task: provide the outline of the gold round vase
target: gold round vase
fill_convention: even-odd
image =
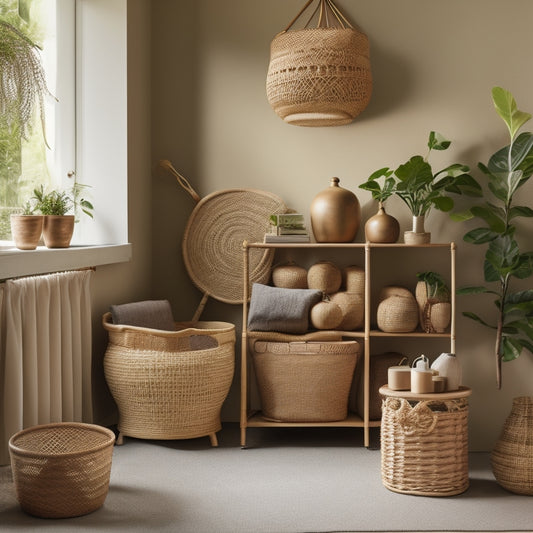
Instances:
[[[359,201],[354,193],[339,186],[339,178],[333,177],[328,188],[318,193],[311,203],[310,212],[311,224],[314,236],[317,242],[351,242],[355,239],[361,220],[361,211]]]
[[[382,202],[379,202],[378,212],[367,221],[365,225],[365,238],[367,242],[378,243],[396,243],[399,237],[400,227],[398,220],[394,217],[386,213]]]

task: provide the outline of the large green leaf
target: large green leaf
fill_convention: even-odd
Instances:
[[[395,173],[399,180],[403,182],[408,189],[415,190],[424,185],[433,182],[433,176],[431,166],[421,156],[417,155],[412,157],[409,161],[401,165],[396,169]]]
[[[497,112],[504,121],[508,128],[511,138],[513,140],[517,132],[525,123],[531,119],[531,114],[519,111],[515,100],[510,92],[500,87],[494,87],[492,90],[492,96],[494,105]]]
[[[468,210],[459,212],[454,212],[449,214],[450,217],[453,221],[458,222],[463,222],[469,220],[471,220],[474,216],[469,208]]]
[[[533,252],[528,252],[520,255],[516,265],[513,270],[512,275],[519,279],[526,279],[533,275]]]
[[[485,257],[484,267],[485,281],[489,282],[493,282],[501,280],[512,274],[513,269],[519,260],[520,254],[518,246],[515,240],[508,235],[498,236],[498,237],[490,242]]]
[[[464,241],[469,243],[476,244],[483,244],[491,241],[498,237],[500,234],[492,231],[488,228],[477,228],[466,233],[463,238]]]
[[[499,216],[500,212],[496,209],[493,209],[490,204],[486,204],[483,206],[474,206],[470,209],[473,215],[480,218],[484,220],[492,231],[496,233],[501,233],[505,232],[506,228],[506,224],[504,220]]]
[[[530,208],[526,206],[513,206],[509,211],[509,220],[513,220],[512,219],[519,216],[524,217],[533,217],[533,209]]]
[[[462,314],[466,317],[476,321],[487,327],[491,328],[492,329],[497,329],[496,327],[491,325],[487,323],[483,320],[477,315],[471,312],[463,312]]]
[[[518,311],[523,312],[529,314],[533,313],[533,289],[526,289],[528,290],[519,291],[515,293],[511,293],[506,295],[504,310],[506,313],[514,311]]]
[[[520,169],[523,162],[531,156],[531,152],[533,145],[533,135],[529,132],[524,132],[518,136],[512,145],[511,156],[509,159],[509,151],[511,145],[505,146],[492,155],[488,163],[488,169],[492,174],[505,173]]]
[[[450,198],[445,196],[439,196],[441,197],[437,197],[432,200],[433,205],[438,209],[444,212],[447,212],[452,210],[454,205],[454,201]]]
[[[498,293],[483,286],[471,286],[469,287],[463,287],[456,290],[456,294],[459,295],[473,294],[490,293],[494,294],[499,295]]]
[[[511,361],[517,359],[520,355],[522,351],[523,346],[519,340],[507,336],[503,336],[501,345],[502,351],[502,361],[506,362]]]

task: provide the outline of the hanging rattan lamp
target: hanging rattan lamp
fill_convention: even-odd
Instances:
[[[369,42],[366,35],[351,25],[332,0],[320,0],[303,28],[298,30],[290,29],[315,0],[309,0],[285,30],[276,35],[271,44],[270,62],[266,82],[267,99],[274,110],[286,123],[302,126],[334,126],[348,124],[365,109],[371,99],[372,81],[369,52]],[[317,20],[316,25],[310,26],[311,22]]]

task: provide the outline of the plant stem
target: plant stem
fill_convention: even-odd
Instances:
[[[501,295],[498,315],[496,339],[495,342],[495,354],[496,372],[497,388],[501,390],[502,382],[501,368],[502,362],[502,343],[504,319],[504,309],[509,280],[507,275],[505,278],[501,279]]]

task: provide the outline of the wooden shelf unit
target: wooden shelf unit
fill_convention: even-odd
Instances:
[[[370,427],[380,427],[380,420],[369,420],[370,393],[370,373],[371,339],[375,338],[450,339],[450,353],[455,353],[455,316],[456,310],[455,261],[456,247],[455,243],[434,243],[419,245],[363,243],[248,243],[246,240],[243,244],[243,319],[241,357],[241,405],[240,414],[241,446],[246,448],[246,431],[248,427],[363,427],[365,448],[370,445]],[[292,422],[277,422],[265,419],[259,411],[255,411],[250,408],[250,387],[248,350],[250,339],[267,339],[270,332],[248,331],[248,304],[250,296],[249,269],[249,250],[258,249],[290,250],[318,250],[322,252],[330,250],[343,250],[348,253],[355,250],[364,250],[365,285],[364,296],[364,329],[355,331],[334,331],[348,339],[361,339],[363,343],[363,357],[358,364],[363,364],[364,410],[362,417],[351,412],[345,420],[331,422],[296,423]],[[382,249],[399,249],[406,250],[419,248],[428,249],[449,249],[450,259],[449,268],[450,280],[451,318],[449,330],[445,333],[431,334],[418,330],[408,333],[388,333],[372,328],[372,251]]]

